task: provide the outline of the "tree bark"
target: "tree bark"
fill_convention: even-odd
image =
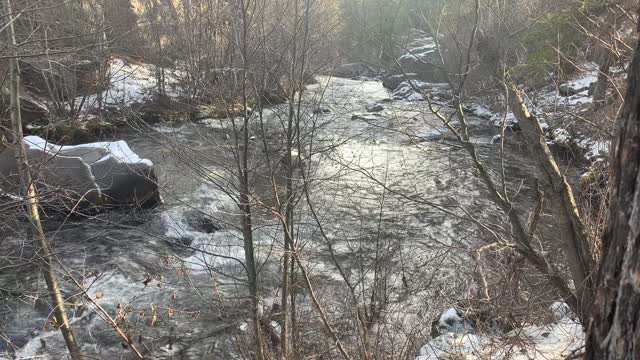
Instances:
[[[15,57],[10,59],[10,97],[11,121],[13,136],[13,145],[15,149],[15,156],[21,178],[23,190],[22,195],[25,200],[32,230],[38,244],[38,253],[48,290],[54,307],[53,312],[55,319],[55,326],[60,329],[72,359],[77,360],[82,358],[81,352],[69,322],[63,297],[59,288],[52,264],[52,256],[40,222],[38,203],[36,191],[30,172],[23,138],[20,97],[20,80],[18,60],[15,50],[16,44],[15,32],[13,24],[14,17],[10,0],[6,0],[6,9],[8,14],[8,42],[13,49]]]
[[[619,120],[619,134],[617,138],[615,152],[612,158],[611,198],[608,228],[603,236],[604,250],[598,276],[598,286],[586,346],[586,359],[640,359],[640,338],[636,332],[640,324],[640,116],[640,41],[636,46],[628,75],[628,87],[623,111]]]
[[[606,103],[606,95],[609,85],[609,75],[611,64],[613,59],[613,55],[608,49],[604,48],[602,49],[603,55],[602,62],[599,67],[599,71],[597,81],[595,85],[595,89],[593,95],[593,110],[596,111],[603,107]]]
[[[242,71],[242,88],[243,126],[241,130],[240,141],[236,140],[237,144],[242,143],[240,157],[238,161],[238,173],[240,189],[239,200],[242,219],[241,223],[245,256],[245,263],[248,279],[248,285],[253,307],[255,346],[255,356],[257,360],[264,360],[264,352],[261,325],[261,313],[258,289],[258,273],[255,255],[253,232],[253,221],[251,205],[250,166],[249,168],[250,115],[248,103],[249,97],[249,89],[246,69],[249,69],[249,43],[248,34],[250,23],[247,5],[244,0],[238,0],[239,17],[242,26],[239,35],[241,40],[240,45],[241,59],[244,71]],[[237,130],[234,124],[234,132],[238,134]]]

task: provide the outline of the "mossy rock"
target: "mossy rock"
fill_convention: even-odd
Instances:
[[[168,122],[181,123],[190,121],[193,117],[192,112],[188,111],[180,111],[164,109],[146,109],[139,113],[139,114],[143,121],[150,123]]]
[[[240,105],[234,105],[233,108],[217,105],[199,105],[196,109],[195,113],[193,117],[196,120],[200,120],[208,118],[220,119],[244,116],[244,108]],[[254,101],[248,101],[247,104],[248,107],[247,110],[250,114],[253,111]]]
[[[286,95],[283,91],[271,90],[265,90],[260,93],[260,98],[261,102],[265,105],[275,105],[284,103],[288,100]]]
[[[433,339],[434,339],[440,336],[441,334],[440,329],[439,318],[437,318],[431,322],[431,329],[430,334]]]
[[[164,97],[160,97],[155,100],[141,104],[135,106],[131,109],[136,116],[148,123],[170,122],[177,123],[187,122],[192,120],[196,111],[196,109],[189,99],[176,100]]]
[[[227,111],[224,107],[220,106],[212,105],[198,105],[194,117],[197,120],[208,118],[216,118],[216,119],[229,117],[227,115]]]

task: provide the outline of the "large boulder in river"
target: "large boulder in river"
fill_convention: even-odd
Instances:
[[[446,75],[442,69],[442,62],[434,39],[423,32],[416,30],[410,37],[409,41],[403,50],[404,52],[398,59],[399,64],[402,66],[403,72],[410,72],[416,74],[418,78],[426,82],[435,83],[442,83],[447,81]]]
[[[431,93],[434,97],[447,98],[450,96],[450,85],[446,83],[430,83],[418,80],[404,81],[399,85],[391,95],[393,100],[406,100],[417,101],[424,100],[424,93]]]
[[[124,141],[102,142],[71,146],[61,146],[50,143],[38,136],[27,136],[24,140],[29,164],[33,178],[46,205],[51,204],[58,206],[73,206],[78,202],[82,205],[152,206],[161,202],[157,180],[151,161],[138,157]],[[19,194],[19,179],[17,163],[14,156],[15,146],[9,146],[0,153],[0,189],[9,193]]]
[[[376,75],[376,71],[368,65],[364,63],[351,63],[339,65],[334,68],[333,75],[336,77],[347,78],[368,77],[372,77]]]

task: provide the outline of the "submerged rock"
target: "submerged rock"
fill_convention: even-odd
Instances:
[[[450,86],[446,83],[430,83],[417,80],[403,81],[391,95],[393,100],[399,100],[420,101],[425,99],[423,93],[431,93],[433,97],[438,96],[448,98],[450,91]]]
[[[369,114],[371,115],[364,113],[355,113],[351,115],[351,120],[355,120],[372,121],[376,121],[380,119],[378,116],[378,114]]]
[[[449,131],[446,129],[435,129],[435,130],[428,132],[422,133],[417,135],[420,140],[425,141],[432,142],[436,142],[444,139],[444,137],[445,133]]]
[[[335,67],[333,73],[334,76],[344,78],[374,77],[376,75],[376,71],[368,65],[364,63],[349,63],[347,64],[343,64]]]
[[[392,75],[384,77],[382,81],[383,87],[391,90],[395,90],[402,82],[409,80],[415,80],[419,79],[418,75],[414,73],[408,73],[406,74]]]
[[[189,227],[196,231],[209,234],[214,233],[222,229],[222,227],[212,219],[212,218],[201,212],[196,210],[192,210],[184,213],[184,217],[185,221]]]
[[[322,107],[319,107],[313,110],[313,114],[322,114],[329,113],[330,111],[330,109]]]
[[[53,144],[42,138],[35,136],[27,136],[24,140],[28,159],[33,178],[38,186],[41,196],[47,202],[43,205],[62,206],[73,206],[77,203],[83,206],[118,205],[116,206],[153,206],[161,202],[156,175],[151,161],[138,157],[124,141],[102,142],[71,146],[61,146]],[[8,193],[19,194],[20,180],[18,175],[14,146],[9,146],[0,153],[0,187]]]
[[[366,106],[366,110],[369,112],[379,112],[384,110],[384,106],[378,103],[371,103]]]

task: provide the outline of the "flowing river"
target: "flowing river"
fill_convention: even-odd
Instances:
[[[302,172],[295,172],[299,204],[294,217],[296,249],[333,327],[346,339],[355,334],[355,309],[349,288],[354,289],[360,305],[366,303],[375,320],[371,328],[390,357],[416,355],[412,352],[430,336],[432,320],[442,311],[467,295],[473,276],[472,250],[490,240],[467,217],[494,223],[500,220],[469,163],[467,152],[441,134],[443,126],[422,102],[392,101],[380,82],[321,78],[318,84],[310,85],[304,95],[302,136],[305,146],[313,141],[312,152],[300,154],[309,188],[308,200],[301,194]],[[69,274],[83,284],[89,294],[112,315],[131,336],[136,347],[153,359],[216,359],[247,358],[249,353],[250,321],[243,248],[237,207],[234,202],[233,153],[229,120],[207,120],[179,125],[135,125],[120,135],[138,155],[154,161],[165,204],[155,209],[108,211],[89,217],[75,216],[46,223],[48,237],[53,242],[60,264],[70,272],[59,274],[72,316],[72,324],[84,351],[100,359],[133,358],[131,351],[69,281]],[[4,236],[0,254],[10,261],[0,266],[0,280],[3,308],[0,312],[0,355],[62,359],[66,352],[60,333],[51,326],[51,305],[34,258],[33,244],[19,231],[19,236]],[[282,153],[282,122],[288,110],[285,104],[264,110],[263,127],[252,127],[251,163],[257,252],[261,297],[265,314],[279,302],[283,235],[276,210],[273,188],[285,186],[278,167]],[[333,347],[331,338],[322,331],[302,280],[292,285],[298,295],[299,343],[320,353]],[[532,169],[520,156],[519,146],[510,144],[505,166],[513,187],[519,189],[515,200],[530,206]],[[499,165],[499,146],[490,141],[497,130],[472,117],[473,137],[484,160],[495,168]],[[381,112],[366,112],[372,102],[384,106]]]

